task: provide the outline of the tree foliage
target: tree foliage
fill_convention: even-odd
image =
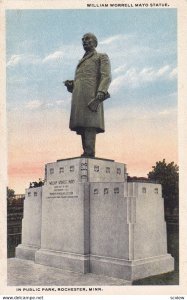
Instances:
[[[15,191],[13,189],[9,189],[7,186],[7,198],[13,198],[15,195]]]
[[[10,204],[11,204],[15,195],[15,191],[14,190],[7,187],[7,203]]]
[[[43,186],[44,184],[44,179],[43,181],[40,177],[37,183],[37,181],[31,182],[30,183],[29,188],[33,188]]]
[[[178,208],[179,198],[179,167],[173,162],[167,164],[164,158],[163,161],[160,161],[156,162],[156,165],[152,167],[154,169],[148,173],[148,178],[152,180],[155,180],[162,185],[162,194],[163,194],[165,210],[169,211],[171,214],[175,208]]]

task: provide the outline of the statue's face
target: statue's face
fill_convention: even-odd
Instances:
[[[83,47],[86,52],[89,51],[94,50],[95,48],[95,41],[92,36],[85,34],[87,35],[84,35],[82,39],[82,43]]]

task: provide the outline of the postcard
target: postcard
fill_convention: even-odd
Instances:
[[[66,1],[8,0],[0,2],[1,20],[1,61],[2,73],[0,77],[2,89],[1,98],[1,186],[1,262],[0,273],[2,279],[0,289],[1,295],[11,295],[15,298],[35,295],[37,299],[43,299],[47,296],[84,295],[165,295],[172,299],[185,299],[187,282],[186,250],[187,244],[186,233],[186,159],[185,154],[186,140],[186,80],[187,62],[186,56],[187,42],[186,28],[187,1],[120,1],[76,0]]]

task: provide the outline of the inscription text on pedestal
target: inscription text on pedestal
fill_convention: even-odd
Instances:
[[[46,198],[49,199],[65,199],[78,198],[78,196],[74,185],[73,185],[75,182],[75,180],[60,180],[58,181],[50,181],[49,184],[51,186],[49,194],[50,195]]]

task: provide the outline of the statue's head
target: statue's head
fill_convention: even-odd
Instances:
[[[97,46],[98,42],[96,36],[94,34],[90,33],[85,33],[82,39],[82,41],[83,47],[86,52],[89,51],[94,50]]]

